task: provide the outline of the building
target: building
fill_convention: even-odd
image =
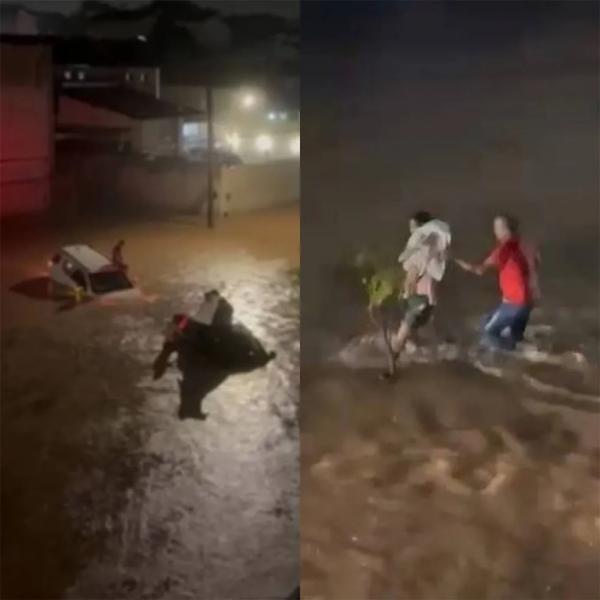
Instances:
[[[0,131],[0,217],[38,212],[44,210],[50,202],[50,183],[53,166],[53,156],[54,140],[52,47],[50,41],[40,37],[19,35],[1,37],[0,68]]]
[[[191,129],[196,133],[202,129],[204,118],[199,109],[183,107],[160,99],[160,71],[157,67],[137,66],[100,66],[85,64],[64,64],[56,67],[55,73],[59,94],[57,117],[57,133],[60,139],[83,139],[114,146],[119,149],[154,156],[180,155],[189,147],[189,135],[183,135]]]
[[[133,65],[129,66],[97,66],[83,63],[83,64],[71,63],[73,64],[62,64],[55,67],[55,79],[61,88],[103,84],[108,85],[122,85],[160,98],[160,71],[157,67]]]
[[[236,154],[244,164],[264,163],[281,160],[298,159],[300,154],[300,115],[298,99],[298,79],[290,78],[275,85],[263,82],[246,84],[235,82],[233,78],[229,80],[218,79],[210,85],[212,96],[215,143],[218,149]],[[179,80],[162,83],[162,97],[207,112],[207,86],[203,82]],[[182,138],[187,137],[182,131]]]

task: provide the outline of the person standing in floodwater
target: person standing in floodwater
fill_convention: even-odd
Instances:
[[[447,253],[451,240],[450,228],[446,223],[434,218],[428,211],[418,211],[409,220],[410,237],[405,248],[398,259],[406,272],[403,289],[403,303],[404,312],[401,323],[396,334],[391,341],[391,352],[389,369],[381,375],[385,379],[390,379],[395,373],[397,360],[412,335],[430,321],[437,302],[437,286],[444,276]]]
[[[125,263],[123,255],[123,248],[125,244],[125,240],[119,240],[112,250],[112,254],[111,258],[112,264],[122,271],[126,273],[128,269],[128,265]]]
[[[498,269],[499,285],[502,296],[500,304],[484,320],[481,342],[485,346],[493,349],[514,350],[517,343],[522,342],[527,325],[535,302],[539,296],[537,281],[537,269],[539,262],[539,254],[520,240],[518,222],[514,217],[502,214],[495,217],[493,224],[494,234],[497,240],[497,245],[487,258],[480,264],[474,264],[458,259],[454,260],[463,270],[480,276],[492,269]]]

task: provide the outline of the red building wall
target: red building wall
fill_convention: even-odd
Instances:
[[[49,194],[53,160],[53,88],[51,47],[43,42],[26,40],[28,41],[2,41],[0,59],[0,218],[14,215],[41,212],[49,205]]]

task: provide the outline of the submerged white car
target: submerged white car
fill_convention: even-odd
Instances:
[[[124,271],[114,264],[106,257],[88,245],[70,245],[62,248],[53,256],[49,263],[49,295],[53,296],[63,292],[78,294],[82,293],[88,296],[99,296],[109,294],[113,297],[120,296],[129,298],[138,297],[140,294]]]

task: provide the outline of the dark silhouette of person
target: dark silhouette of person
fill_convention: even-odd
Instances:
[[[154,379],[162,377],[169,365],[169,359],[175,352],[177,356],[177,365],[182,375],[179,385],[180,397],[179,418],[188,418],[205,419],[207,415],[202,410],[202,403],[205,397],[216,388],[229,376],[236,373],[248,372],[264,366],[275,357],[275,352],[267,352],[260,342],[251,332],[241,325],[233,325],[231,319],[233,310],[227,301],[221,317],[213,320],[213,324],[200,323],[183,314],[175,314],[166,333],[164,344],[153,365]]]
[[[111,260],[112,264],[121,270],[126,273],[128,269],[128,265],[125,263],[123,255],[123,249],[125,244],[125,240],[119,240],[112,250]]]

